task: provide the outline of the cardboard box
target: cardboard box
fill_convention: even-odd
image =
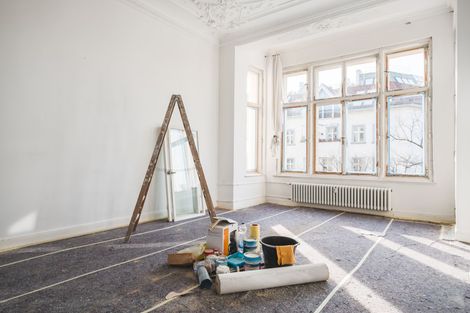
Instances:
[[[235,232],[238,228],[238,224],[236,221],[226,218],[220,217],[216,217],[217,221],[208,229],[207,244],[207,248],[217,249],[225,255],[229,255],[230,249],[230,242],[235,240]]]
[[[194,261],[195,261],[192,253],[171,253],[173,254],[168,254],[167,261],[168,265],[183,266],[187,266],[192,265]]]

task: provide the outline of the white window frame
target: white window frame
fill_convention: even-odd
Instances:
[[[318,70],[341,67],[342,71],[341,97],[315,99],[316,90],[313,91],[313,99],[312,103],[313,107],[313,112],[312,117],[315,126],[313,130],[314,138],[312,141],[314,156],[311,161],[313,164],[313,175],[329,175],[348,176],[352,175],[365,176],[378,176],[378,169],[373,173],[351,173],[347,172],[346,159],[347,156],[346,151],[347,146],[345,143],[347,127],[346,118],[346,103],[351,101],[366,100],[370,100],[375,99],[376,103],[376,111],[378,111],[379,101],[379,88],[380,58],[379,53],[374,53],[363,56],[329,61],[325,64],[313,64],[311,67],[315,78]],[[319,168],[317,168],[317,153],[316,155],[317,148],[316,146],[317,142],[316,133],[317,115],[316,117],[317,107],[326,106],[333,104],[339,104],[341,108],[341,133],[338,135],[341,143],[341,159],[339,171],[335,172],[326,172]],[[346,79],[347,65],[350,63],[359,63],[363,60],[366,61],[376,58],[376,92],[349,96],[346,95]],[[379,149],[376,143],[376,159],[378,159]],[[378,125],[378,117],[376,113],[375,125]],[[314,83],[314,88],[317,86]]]
[[[384,64],[384,86],[383,99],[385,114],[385,123],[388,123],[389,115],[387,101],[389,97],[398,96],[411,96],[420,94],[424,95],[424,148],[424,175],[415,175],[391,174],[388,169],[389,165],[388,153],[390,148],[389,139],[390,136],[388,126],[385,131],[385,158],[384,175],[387,177],[408,177],[423,178],[432,180],[432,133],[431,124],[432,120],[431,101],[432,84],[431,67],[431,41],[428,43],[423,45],[419,45],[388,50],[383,52]],[[388,91],[388,71],[387,56],[391,54],[407,52],[408,51],[418,50],[419,49],[424,49],[425,58],[424,62],[425,62],[424,68],[425,72],[424,82],[424,87],[418,87]]]
[[[248,67],[247,76],[248,72],[252,72],[258,76],[258,97],[257,102],[251,102],[246,99],[246,103],[245,114],[246,115],[247,108],[251,108],[256,109],[257,123],[256,127],[257,131],[256,142],[256,169],[249,169],[245,166],[246,176],[257,175],[261,175],[263,170],[263,139],[264,103],[264,73],[261,69],[251,66]],[[247,86],[244,87],[247,88]]]
[[[284,102],[282,110],[283,122],[281,140],[281,150],[280,161],[278,167],[278,173],[297,174],[308,174],[310,170],[310,164],[309,160],[310,154],[309,141],[309,119],[309,112],[310,108],[309,105],[311,97],[310,94],[311,79],[310,70],[306,67],[302,67],[289,71],[283,73],[283,84],[284,82],[284,77],[291,76],[296,75],[294,74],[305,72],[307,77],[307,81],[306,92],[307,94],[306,101],[300,102]],[[306,167],[305,171],[296,171],[288,169],[286,164],[285,169],[283,164],[284,160],[284,152],[285,148],[284,143],[285,139],[284,114],[285,109],[294,108],[304,108],[305,106],[306,112],[306,128],[305,132],[306,144]],[[301,133],[301,138],[303,136]],[[287,164],[287,157],[286,162]]]
[[[280,162],[277,163],[277,176],[282,177],[331,177],[367,180],[402,181],[433,183],[433,159],[432,136],[432,87],[433,83],[432,76],[432,38],[427,38],[422,40],[376,49],[334,59],[291,66],[284,69],[284,74],[290,74],[294,72],[308,71],[308,85],[307,90],[308,94],[307,109],[308,114],[307,123],[307,172],[287,172],[282,170],[283,151],[281,146]],[[375,134],[371,140],[376,146],[376,174],[348,173],[331,173],[315,172],[315,115],[317,102],[336,104],[340,98],[331,98],[318,100],[314,100],[314,68],[326,66],[343,62],[348,62],[360,59],[366,60],[377,55],[377,70],[376,75],[377,91],[373,94],[376,99],[376,111]],[[420,48],[427,48],[427,75],[425,115],[425,139],[426,143],[425,160],[426,176],[396,175],[387,175],[388,148],[387,129],[388,116],[386,99],[389,93],[404,94],[412,93],[416,90],[410,90],[386,92],[385,60],[386,54]],[[346,96],[348,101],[369,98],[372,94],[362,95]],[[305,103],[294,103],[292,104],[284,104],[284,108],[299,106]],[[366,129],[366,141],[368,132],[374,133],[372,129]],[[343,80],[345,80],[346,73],[343,73]],[[343,82],[343,88],[347,85]],[[347,128],[343,127],[343,133]],[[345,95],[345,89],[342,94]]]

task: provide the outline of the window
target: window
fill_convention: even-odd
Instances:
[[[429,85],[426,66],[427,62],[427,47],[386,54],[387,66],[386,72],[388,80],[386,94],[386,105],[388,122],[387,137],[388,153],[387,176],[427,176],[426,155],[427,102]]]
[[[410,175],[421,176],[425,175],[425,142],[424,138],[425,134],[424,129],[425,113],[425,97],[423,93],[414,95],[398,96],[392,96],[388,97],[387,105],[389,118],[388,141],[388,175]]]
[[[340,117],[341,112],[340,114],[341,109],[340,106],[334,105],[325,105],[320,107],[319,116],[320,119],[331,118],[336,118]]]
[[[352,128],[352,143],[357,144],[361,143],[366,143],[365,140],[365,125],[353,125]]]
[[[335,63],[330,61],[326,64],[312,64],[306,69],[286,72],[284,78],[284,87],[287,93],[283,106],[283,129],[282,152],[280,170],[284,172],[319,174],[393,176],[408,176],[429,177],[430,146],[427,140],[430,136],[430,104],[429,43],[419,43],[406,48],[380,49],[374,54],[358,58],[343,58]],[[310,125],[314,126],[310,133],[308,130]]]
[[[377,92],[376,74],[377,70],[377,56],[332,64],[327,67],[321,66],[317,69],[313,69],[317,79],[314,104],[316,108],[315,121],[315,130],[316,138],[314,148],[315,153],[314,168],[316,173],[357,174],[376,175],[376,151],[375,134],[368,141],[366,129],[375,127],[377,118],[376,114]],[[327,97],[324,90],[336,90]],[[342,78],[343,71],[346,76],[344,82]],[[358,163],[358,159],[362,159],[360,167]],[[341,90],[346,90],[343,97]]]
[[[293,129],[287,129],[286,132],[286,145],[295,145],[295,130]]]
[[[246,114],[246,171],[254,173],[260,171],[261,137],[261,108],[262,72],[257,70],[249,70],[247,74],[246,99],[247,99]]]
[[[286,163],[286,169],[288,170],[292,170],[294,169],[294,165],[295,159],[293,158],[287,158]]]
[[[314,73],[315,87],[315,99],[324,99],[340,97],[342,94],[342,67],[339,65],[334,65],[332,66],[323,67],[315,69]]]
[[[283,128],[282,153],[281,172],[296,172],[307,173],[307,159],[308,143],[307,139],[308,103],[308,70],[300,70],[284,74],[284,84],[285,94],[283,113]]]
[[[387,63],[387,67],[386,71],[387,75],[387,91],[401,90],[419,87],[425,87],[426,81],[426,51],[423,47],[419,49],[411,50],[386,55]]]
[[[300,107],[290,107],[284,108],[284,124],[283,149],[283,166],[282,170],[288,172],[306,172],[307,146],[306,134],[307,126],[307,106],[302,106]],[[294,134],[302,134],[299,141],[295,140]]]
[[[362,60],[349,62],[346,65],[346,95],[349,96],[359,95],[373,93],[377,92],[376,73],[376,68],[377,66],[375,58]]]
[[[302,71],[293,73],[284,75],[284,85],[286,96],[286,103],[290,103],[303,102],[307,101],[307,83],[308,85],[307,78],[307,71]]]
[[[332,105],[326,105],[328,111],[333,112],[338,112],[338,115],[329,113],[328,118],[320,118],[322,112],[325,112],[325,108],[321,105],[317,105],[317,115],[318,117],[316,125],[316,138],[315,142],[316,152],[316,170],[319,172],[332,172],[337,173],[341,172],[342,146],[341,139],[342,127],[341,104],[334,104]]]
[[[365,174],[374,175],[377,173],[376,164],[376,135],[377,131],[376,126],[376,98],[371,98],[373,99],[349,101],[345,103],[346,138],[345,143],[346,163],[345,174]],[[372,132],[368,132],[367,129],[372,129]]]

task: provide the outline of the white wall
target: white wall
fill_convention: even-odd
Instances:
[[[469,143],[470,125],[469,121],[470,111],[469,101],[470,97],[470,62],[469,58],[470,52],[470,2],[465,0],[457,0],[456,17],[456,99],[456,192],[456,237],[460,240],[470,242],[470,198],[469,194],[470,186],[470,147]]]
[[[14,1],[0,0],[0,191],[0,249],[74,235],[127,224],[134,206],[163,117],[171,94],[176,93],[182,94],[193,129],[199,131],[201,157],[213,198],[217,201],[218,125],[218,48],[212,43],[182,30],[157,17],[137,10],[125,0],[77,0]],[[146,219],[164,216],[166,208],[156,204],[155,194],[158,189],[155,184],[144,209]]]
[[[399,217],[448,222],[454,222],[454,113],[453,98],[454,80],[453,61],[454,55],[453,44],[452,15],[446,13],[430,17],[413,20],[410,25],[405,24],[406,20],[380,22],[376,24],[356,27],[351,29],[325,35],[319,38],[291,47],[287,46],[279,47],[284,66],[291,66],[334,58],[427,38],[432,36],[432,69],[433,81],[432,100],[433,160],[434,164],[433,181],[426,181],[371,178],[337,177],[311,177],[305,178],[293,177],[281,177],[276,175],[276,159],[268,158],[266,197],[269,202],[293,204],[289,199],[290,191],[289,182],[306,182],[374,186],[385,186],[393,188],[393,199],[392,203],[394,210],[390,215]],[[272,137],[272,132],[268,127],[267,138]]]
[[[247,175],[246,169],[246,78],[249,67],[253,67],[264,71],[265,64],[263,51],[259,50],[247,49],[242,46],[238,47],[228,45],[221,48],[220,52],[221,64],[220,73],[221,79],[219,123],[220,128],[219,147],[219,192],[218,207],[230,209],[236,209],[251,206],[265,202],[265,192],[264,159],[265,153],[264,148],[262,154],[263,162],[260,175]],[[264,137],[264,124],[263,129],[262,140]],[[261,114],[267,113],[263,109]],[[263,99],[266,97],[263,90]]]

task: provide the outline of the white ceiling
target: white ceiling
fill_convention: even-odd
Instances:
[[[383,17],[410,14],[410,12],[422,12],[433,9],[447,7],[450,0],[124,0],[141,6],[148,10],[158,11],[158,15],[164,15],[167,19],[195,33],[202,34],[222,43],[239,42],[248,42],[262,38],[295,31],[297,36],[305,32],[305,28],[309,27],[308,31],[310,35],[312,30],[322,32],[331,28],[346,25],[350,15],[373,10],[383,12]],[[361,19],[368,19],[367,15],[362,14]],[[303,28],[302,32],[296,31]],[[371,16],[372,19],[378,16]]]
[[[365,1],[351,0],[170,0],[188,12],[198,19],[207,26],[217,31],[219,35],[238,32],[243,29],[265,27],[273,23],[277,23],[294,18],[297,19],[306,17],[310,14],[319,12],[349,4],[356,3]],[[387,1],[391,0],[367,0],[367,2]]]

